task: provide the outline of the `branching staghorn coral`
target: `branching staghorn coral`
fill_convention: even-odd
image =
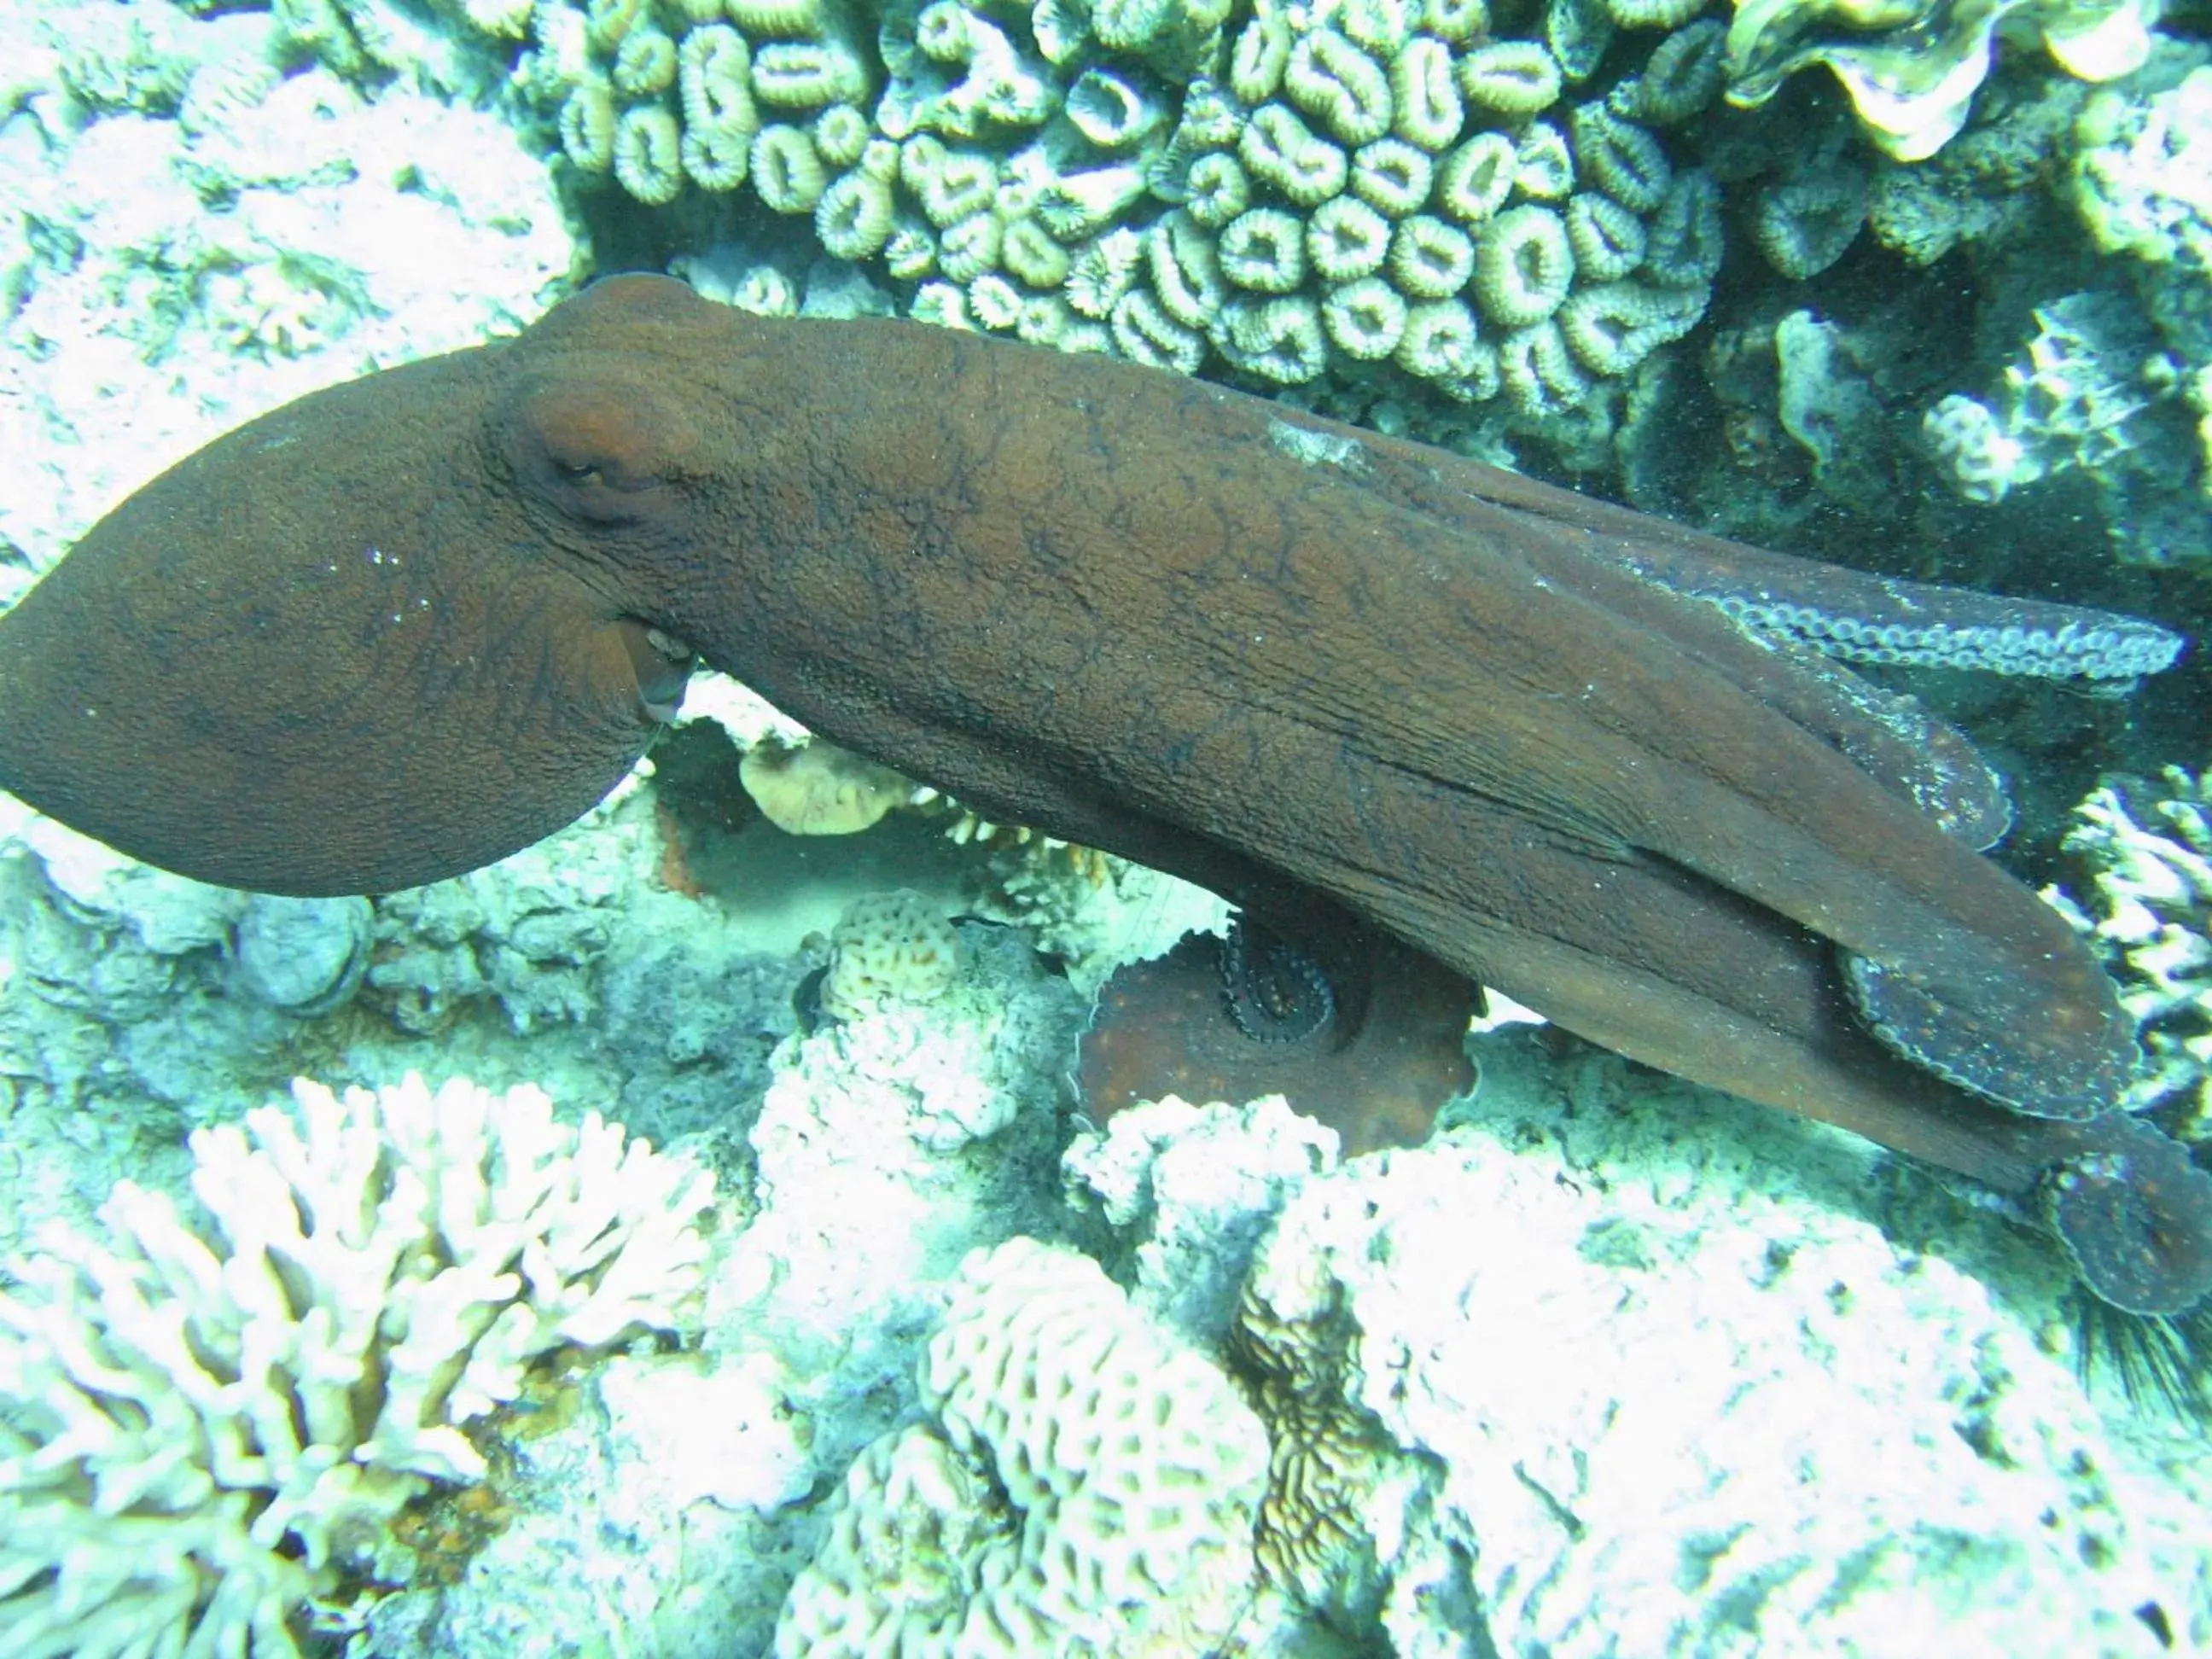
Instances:
[[[272,1105],[192,1136],[192,1187],[210,1219],[191,1222],[166,1195],[121,1182],[102,1209],[103,1238],[56,1229],[0,1291],[0,1645],[15,1659],[94,1652],[294,1656],[295,1618],[373,1567],[392,1519],[434,1482],[480,1480],[487,1464],[467,1431],[520,1393],[532,1363],[561,1347],[601,1348],[639,1330],[675,1328],[699,1281],[713,1176],[588,1114],[574,1127],[557,1121],[547,1096],[526,1085],[498,1094],[456,1079],[434,1091],[412,1076],[382,1091],[295,1084],[292,1109]]]
[[[2074,895],[2055,889],[2045,895],[2096,940],[2119,985],[2124,1004],[2135,1018],[2149,1062],[2134,1092],[2136,1106],[2171,1116],[2179,1138],[2199,1143],[2212,1139],[2212,775],[2168,766],[2156,782],[2109,779],[2077,805],[2064,845],[2087,875]]]

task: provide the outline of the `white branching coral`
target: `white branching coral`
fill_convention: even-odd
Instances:
[[[413,1075],[382,1092],[295,1083],[293,1111],[274,1104],[191,1136],[192,1188],[213,1224],[194,1224],[167,1195],[119,1182],[101,1210],[105,1237],[54,1229],[0,1291],[0,1650],[16,1659],[68,1655],[293,1656],[293,1616],[372,1559],[392,1516],[433,1481],[480,1479],[486,1463],[464,1428],[519,1394],[532,1361],[562,1346],[599,1347],[643,1328],[672,1328],[700,1279],[713,1176],[589,1114],[575,1127],[556,1121],[548,1096],[529,1085],[497,1093],[457,1079],[433,1092]]]
[[[2135,1019],[2149,1061],[2136,1087],[2136,1105],[2180,1109],[2179,1131],[2186,1139],[2202,1139],[2212,1127],[2212,773],[2195,777],[2179,767],[2168,767],[2155,787],[2107,781],[2077,806],[2064,846],[2087,866],[2090,879],[2086,908],[2057,890],[2046,894],[2080,927],[2091,934],[2120,985],[2122,1000]]]

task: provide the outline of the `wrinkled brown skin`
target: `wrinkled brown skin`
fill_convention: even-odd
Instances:
[[[112,514],[0,626],[0,781],[40,808],[152,863],[222,884],[297,894],[389,890],[474,868],[571,821],[625,773],[681,677],[646,635],[664,629],[830,738],[952,793],[976,811],[1130,856],[1204,884],[1316,948],[1379,928],[1607,1047],[1700,1082],[1844,1126],[2017,1195],[2094,1140],[2094,1127],[2016,1118],[1937,1083],[1869,1041],[1839,995],[1832,940],[1936,1009],[1923,1056],[2030,1113],[2080,1119],[2110,1106],[2133,1054],[2126,1023],[2098,969],[2035,896],[1937,826],[1990,816],[1969,750],[1877,719],[1855,681],[1751,640],[1712,611],[1635,580],[1604,553],[1647,521],[1421,447],[1374,437],[1197,381],[902,324],[759,320],[639,276],[600,283],[514,339],[375,376],[291,404],[208,447]]]

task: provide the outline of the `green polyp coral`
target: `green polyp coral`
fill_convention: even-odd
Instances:
[[[1287,105],[1270,102],[1255,110],[1240,140],[1238,155],[1254,180],[1271,187],[1293,205],[1311,210],[1342,192],[1349,173],[1344,149],[1314,133]]]
[[[1352,193],[1395,220],[1417,213],[1431,197],[1434,179],[1434,163],[1430,155],[1408,142],[1387,137],[1361,147],[1353,155],[1349,184]]]
[[[1576,178],[1574,160],[1566,137],[1551,122],[1539,121],[1530,124],[1516,139],[1516,166],[1512,190],[1537,201],[1552,202],[1565,200],[1572,191]]]
[[[1935,154],[1964,126],[1973,95],[1990,72],[1997,31],[2034,33],[2061,67],[2081,79],[2100,82],[2133,72],[2147,60],[2160,0],[1745,0],[1736,9],[1726,40],[1728,100],[1742,108],[1765,103],[1790,74],[1814,64],[1826,64],[1850,94],[1869,140],[1897,161],[1919,161]]]
[[[1527,203],[1500,216],[1485,234],[1474,268],[1476,295],[1485,318],[1505,328],[1522,328],[1541,321],[1556,312],[1567,297],[1577,268],[1566,225],[1552,209]]]
[[[1459,71],[1460,86],[1468,101],[1504,118],[1531,117],[1550,107],[1559,97],[1562,82],[1560,68],[1545,45],[1537,41],[1499,40],[1477,46],[1460,59]]]
[[[1360,362],[1375,361],[1390,356],[1403,337],[1409,313],[1406,301],[1389,283],[1371,276],[1345,283],[1332,289],[1323,307],[1322,324],[1334,349]]]
[[[1511,137],[1502,132],[1480,132],[1449,153],[1440,166],[1435,185],[1437,204],[1448,216],[1469,226],[1482,223],[1497,213],[1514,190],[1518,163],[1517,149]]]
[[[1288,295],[1267,300],[1234,298],[1224,303],[1210,336],[1212,345],[1234,368],[1262,385],[1301,386],[1317,379],[1328,362],[1328,346],[1316,302],[1305,295]]]
[[[795,125],[779,123],[764,126],[753,140],[747,164],[756,192],[764,205],[777,212],[794,215],[812,213],[827,190],[826,169],[806,130]]]
[[[1717,20],[1705,19],[1675,30],[1654,49],[1642,74],[1620,84],[1613,99],[1622,113],[1658,126],[1678,125],[1709,107],[1719,94],[1726,77],[1726,27]]]
[[[1820,167],[1796,171],[1761,191],[1752,210],[1753,239],[1771,266],[1784,276],[1797,282],[1816,276],[1838,262],[1856,239],[1865,221],[1868,206],[1867,179],[1855,166],[1838,157]]]
[[[1562,305],[1557,317],[1562,335],[1577,361],[1596,375],[1619,377],[1633,370],[1657,348],[1680,337],[1703,315],[1702,296],[1626,280],[1578,289]]]
[[[1464,119],[1464,108],[1457,86],[1450,50],[1444,41],[1432,36],[1416,36],[1389,61],[1389,89],[1395,111],[1394,131],[1403,140],[1430,154],[1443,149],[1456,137]]]
[[[654,104],[625,109],[616,123],[613,143],[613,168],[616,178],[634,198],[650,205],[663,205],[674,200],[684,187],[684,175],[679,155],[682,134],[675,115]]]
[[[1452,300],[1407,307],[1405,325],[1393,359],[1402,371],[1419,380],[1438,384],[1464,401],[1479,402],[1497,395],[1497,351],[1481,339],[1474,316],[1462,301]]]
[[[999,126],[1033,127],[1046,118],[1054,100],[1048,65],[1019,51],[998,25],[950,0],[936,0],[916,11],[900,5],[888,9],[878,40],[890,81],[875,116],[885,135],[899,139],[924,130],[954,138],[972,138]]]
[[[1610,283],[1629,276],[1644,264],[1648,247],[1648,235],[1643,221],[1621,204],[1601,194],[1585,191],[1576,194],[1569,202],[1567,217],[1569,244],[1576,270],[1592,282]]]
[[[894,228],[895,204],[889,181],[857,170],[842,175],[826,189],[816,205],[816,232],[825,250],[838,258],[866,259],[884,251]]]
[[[1388,270],[1395,287],[1409,299],[1441,301],[1452,297],[1466,287],[1474,269],[1474,249],[1469,235],[1452,225],[1426,215],[1418,215],[1402,221],[1393,232]]]
[[[1232,285],[1248,291],[1264,294],[1287,294],[1297,289],[1305,277],[1304,226],[1294,216],[1280,209],[1261,208],[1249,210],[1224,228],[1217,252],[1222,272]]]
[[[1698,318],[1720,248],[1717,192],[1702,173],[1677,174],[1633,75],[1603,97],[1561,103],[1568,77],[1553,47],[1540,40],[1493,38],[1460,10],[1323,4],[1291,8],[1261,5],[1229,33],[1218,71],[1187,87],[1183,112],[1137,191],[1115,201],[1110,216],[1048,228],[1078,245],[1173,204],[1139,264],[1073,252],[1067,298],[1077,311],[1109,318],[1115,350],[1177,368],[1217,362],[1258,387],[1312,387],[1339,408],[1413,382],[1471,406],[1499,399],[1507,418],[1543,423],[1574,411]],[[1692,24],[1653,42],[1661,115],[1683,120],[1718,94],[1718,26]],[[1581,288],[1590,289],[1571,331],[1539,329]]]

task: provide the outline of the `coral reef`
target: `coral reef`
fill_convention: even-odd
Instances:
[[[2080,900],[2063,889],[2047,894],[2098,942],[2121,987],[2123,1001],[2135,1018],[2149,1063],[2136,1090],[2137,1109],[2156,1111],[2186,1141],[2212,1140],[2212,782],[2173,766],[2154,781],[2108,780],[2077,805],[2064,845],[2086,873]]]
[[[2204,499],[2212,488],[2212,67],[2197,67],[2147,100],[2106,92],[2090,100],[2078,121],[2075,199],[2085,223],[2100,248],[2129,256],[2124,264],[2166,349],[2162,362],[2152,367],[2165,395],[2181,394],[2197,414],[2197,453],[2194,458],[2199,524]],[[2165,550],[2166,558],[2212,556],[2201,527],[2191,546]]]
[[[1128,11],[1055,5],[1005,10],[944,0],[863,7],[759,3],[692,10],[556,3],[531,8],[520,47],[508,16],[465,15],[478,52],[507,62],[514,95],[554,112],[561,153],[584,178],[609,179],[647,207],[744,192],[777,214],[809,217],[823,249],[913,285],[913,315],[1194,371],[1211,363],[1265,387],[1309,387],[1360,401],[1421,392],[1539,425],[1571,415],[1701,317],[1719,252],[1718,196],[1703,173],[1675,171],[1661,131],[1688,121],[1719,95],[1721,26],[1682,16],[1605,84],[1572,96],[1595,65],[1564,65],[1544,40],[1492,37],[1480,9],[1363,0],[1309,7],[1153,6]],[[331,58],[329,30],[295,35]]]
[[[2165,1578],[2160,1563],[2185,1545],[2191,1504],[2136,1480],[2087,1449],[2100,1437],[2065,1370],[1952,1262],[1897,1249],[1868,1223],[1785,1189],[1719,1207],[1650,1157],[1654,1127],[1611,1126],[1589,1078],[1553,1107],[1508,1109],[1506,1122],[1304,1181],[1285,1206],[1248,1282],[1238,1339],[1261,1377],[1275,1464],[1260,1545],[1262,1561],[1301,1605],[1377,1624],[1396,1653],[1435,1651],[1477,1607],[1498,1652],[1687,1651],[1738,1643],[1782,1653],[1882,1650],[1911,1629],[1973,1647],[2154,1653],[2158,1629],[2212,1628],[2200,1586]],[[1801,1155],[1798,1174],[1847,1187],[1856,1177]],[[1910,1335],[1934,1316],[1961,1340],[1934,1346]],[[1510,1134],[1517,1155],[1493,1157],[1489,1132]]]
[[[1769,100],[1788,76],[1810,64],[1826,64],[1845,88],[1870,141],[1899,161],[1916,161],[1933,155],[1960,131],[1975,93],[1989,74],[2000,26],[2033,33],[2060,66],[2085,81],[2114,80],[2139,68],[2149,54],[2158,0],[1997,0],[1986,4],[1896,3],[1894,0],[1751,0],[1737,7],[1728,33],[1729,100],[1750,107]]]
[[[1219,1370],[1141,1316],[1087,1256],[1019,1237],[963,1261],[920,1371],[921,1401],[933,1420],[884,1436],[860,1455],[833,1505],[828,1536],[787,1600],[774,1650],[786,1659],[867,1655],[1128,1656],[1211,1651],[1232,1628],[1249,1593],[1251,1527],[1267,1466],[1262,1429]]]
[[[909,890],[866,896],[849,908],[830,937],[830,959],[820,989],[823,1011],[843,1020],[860,1019],[884,1008],[926,1006],[943,998],[961,974],[962,957],[957,932],[923,896]]]
[[[2148,339],[2119,337],[2136,324],[2131,306],[2094,294],[2075,294],[2034,309],[2035,332],[2022,359],[2007,367],[1998,410],[1962,395],[1948,396],[1929,410],[1923,422],[1930,450],[1965,500],[1994,504],[2015,487],[2073,468],[2097,473],[2108,472],[2136,442],[2129,425],[2148,400],[2142,389],[2112,378],[2118,362],[2145,361],[2152,353]]]
[[[798,835],[843,835],[864,830],[911,799],[916,786],[893,770],[817,739],[793,747],[757,743],[745,750],[739,773],[744,789],[769,820],[785,832]]]
[[[1814,484],[1831,498],[1864,508],[1876,504],[1888,480],[1870,459],[1880,453],[1878,434],[1885,415],[1878,395],[1858,362],[1849,331],[1805,310],[1785,314],[1774,327],[1774,348],[1777,368],[1777,413],[1782,427],[1811,457]]]
[[[1933,157],[1910,165],[1885,158],[1875,164],[1869,188],[1868,220],[1875,238],[1914,266],[1925,266],[1960,247],[1984,255],[2056,228],[2045,210],[2057,189],[2063,191],[2076,118],[2094,89],[2063,73],[2014,71],[1990,86],[1965,129]]]
[[[117,1176],[182,1191],[189,1131],[236,1121],[295,1070],[374,1087],[418,1066],[544,1087],[711,1161],[729,1191],[700,1352],[611,1355],[452,1437],[465,1396],[313,1470],[310,1455],[200,1512],[223,1566],[117,1581],[112,1617],[250,1635],[302,1598],[366,1659],[457,1659],[566,1648],[696,1659],[768,1652],[795,1572],[866,1584],[855,1541],[1010,1566],[1060,1489],[1019,1507],[992,1446],[1021,1440],[979,1363],[927,1354],[963,1257],[1017,1235],[1076,1238],[1132,1290],[1126,1303],[1075,1255],[1025,1242],[953,1296],[991,1364],[1066,1307],[1204,1392],[1238,1443],[1234,1516],[1261,1517],[1251,1559],[1216,1555],[1194,1601],[1148,1595],[1133,1628],[1175,1644],[1181,1607],[1231,1651],[1433,1651],[1978,1644],[2151,1653],[2207,1646],[2204,1449],[2073,1380],[2057,1270],[1998,1223],[1827,1133],[1753,1115],[1548,1037],[1482,1042],[1483,1092],[1426,1151],[1339,1164],[1328,1131],[1272,1103],[1139,1106],[1095,1133],[1069,1124],[1066,1077],[1089,995],[1118,963],[1223,922],[1220,902],[1128,864],[1043,857],[941,801],[839,842],[793,841],[735,809],[695,838],[679,745],[726,728],[754,775],[829,757],[743,687],[700,674],[655,769],[576,830],[463,883],[325,906],[246,899],[139,868],[0,799],[0,1322],[105,1305],[84,1265],[137,1249],[99,1218]],[[0,605],[124,489],[244,416],[329,380],[513,330],[591,262],[679,259],[701,289],[767,313],[909,313],[1244,379],[1318,408],[1495,456],[1526,433],[1593,474],[1703,476],[1680,499],[1754,539],[1986,555],[1983,570],[2068,597],[2185,593],[2189,571],[2108,568],[2203,560],[2208,370],[2203,51],[2179,40],[2101,91],[2030,50],[1977,58],[1968,124],[1927,161],[1867,156],[1840,99],[1717,113],[1727,26],[1670,0],[1504,8],[1355,0],[1285,8],[1054,0],[1036,6],[281,0],[274,13],[103,3],[0,15]],[[2124,980],[2154,1062],[2137,1104],[2201,1143],[2212,1066],[2212,804],[2197,774],[2100,789],[2073,830],[2080,916]],[[51,1463],[34,1496],[57,1522],[0,1528],[0,1630],[10,1650],[86,1644],[111,1565],[186,1529],[95,1512],[88,1465]],[[801,1030],[802,989],[855,900],[907,887],[950,929],[957,969],[921,999],[868,996]],[[0,1486],[50,1442],[6,1322]],[[2163,709],[2072,696],[2022,753]],[[1668,352],[1719,272],[1730,237],[1721,331]],[[1929,134],[1928,57],[1900,58],[1903,125]],[[2006,650],[1948,638],[1842,641],[1859,654]],[[155,1469],[132,1504],[214,1474],[197,1452]],[[370,1571],[405,1585],[320,1609],[326,1587]],[[914,1573],[919,1607],[950,1618],[957,1585]],[[44,1547],[76,1547],[65,1609]],[[830,800],[901,805],[881,779]],[[494,1478],[452,1483],[471,1449]]]
[[[51,78],[22,90],[0,169],[0,298],[4,298],[5,394],[16,414],[0,464],[0,594],[11,592],[131,487],[253,413],[381,364],[455,348],[519,328],[575,275],[581,252],[541,161],[498,116],[395,85],[361,91],[325,69],[283,76],[270,60],[265,15],[193,20],[166,8],[114,5],[87,9],[85,36],[69,36]],[[129,445],[97,442],[118,404],[133,410]],[[64,14],[38,13],[29,28],[59,32]]]
[[[518,1446],[499,1494],[507,1521],[498,1535],[449,1559],[453,1583],[421,1579],[371,1607],[363,1650],[389,1659],[538,1651],[574,1642],[696,1658],[764,1652],[792,1575],[818,1545],[817,1505],[863,1447],[911,1409],[917,1360],[942,1300],[940,1281],[977,1243],[1054,1224],[1054,1056],[1071,1051],[1080,1006],[1011,928],[961,923],[963,978],[931,1005],[894,1005],[782,1040],[759,1074],[718,1058],[745,1030],[723,1031],[748,983],[714,971],[713,914],[727,895],[639,924],[652,949],[635,967],[610,953],[606,999],[593,1024],[617,1040],[629,1109],[642,1117],[683,1113],[734,1175],[740,1215],[707,1291],[712,1359],[685,1364],[617,1361],[592,1375],[598,1405],[543,1425]],[[560,1054],[568,1026],[536,1030],[524,1052]],[[765,988],[789,1009],[797,968]]]
[[[1912,261],[1924,264],[1964,246],[1989,269],[1991,302],[1975,381],[1923,405],[1921,435],[1924,455],[1960,500],[1986,508],[2025,490],[2030,501],[2087,501],[2122,562],[2158,565],[2197,563],[2212,556],[2205,513],[2212,339],[2203,304],[2212,242],[2201,180],[2212,79],[2198,51],[2169,45],[2123,90],[2089,91],[2058,77],[2014,91],[1989,125],[1978,124],[1926,168],[1887,168],[1877,177],[1869,214],[1877,237]],[[2087,232],[2087,242],[2051,258],[2051,239],[2069,237],[2068,219]]]
[[[2202,422],[2176,419],[2195,380],[2131,295],[2111,289],[2063,295],[2032,307],[2033,333],[2001,373],[1994,396],[1984,398],[1955,392],[1936,401],[1923,416],[1922,434],[1928,459],[1960,499],[1980,507],[1996,506],[2017,490],[2072,474],[2094,501],[2116,556],[2124,562],[2165,565],[2212,559],[2212,534],[2187,503],[2203,490]]]
[[[493,1529],[445,1523],[457,1504],[423,1506],[420,1512],[435,1528],[412,1583],[357,1610],[349,1642],[363,1659],[453,1659],[454,1656],[625,1652],[694,1659],[763,1652],[793,1567],[788,1538],[793,1513],[814,1479],[807,1417],[792,1407],[793,1377],[774,1354],[754,1350],[716,1356],[618,1354],[526,1400],[494,1485],[462,1489],[495,1498]]]
[[[1079,1133],[1062,1157],[1062,1170],[1072,1198],[1091,1206],[1118,1233],[1134,1241],[1128,1255],[1133,1304],[1212,1345],[1229,1334],[1240,1288],[1261,1237],[1299,1178],[1337,1165],[1336,1133],[1291,1110],[1279,1095],[1235,1107],[1221,1103],[1199,1106],[1172,1097],[1116,1112],[1104,1129]]]
[[[517,854],[467,875],[386,896],[374,904],[374,955],[364,975],[368,998],[403,1031],[434,1036],[451,1024],[463,1007],[479,1001],[495,1002],[519,1034],[550,1023],[575,1023],[596,1012],[600,961],[609,949],[625,898],[641,868],[653,866],[661,850],[642,813],[618,811],[639,780],[633,776],[581,822]]]
[[[823,1011],[836,1017],[834,1024],[805,1039],[769,1092],[769,1108],[775,1107],[779,1087],[811,1094],[811,1112],[827,1112],[831,1095],[853,1095],[852,1109],[888,1113],[923,1147],[943,1152],[1009,1127],[1053,1073],[1024,1079],[1024,1049],[1041,1036],[1036,1023],[1064,1008],[1008,1008],[1004,1000],[1005,981],[1030,980],[1040,971],[1027,958],[1028,945],[976,923],[956,929],[925,898],[911,892],[865,897],[849,909],[835,933],[820,994]]]
[[[296,1653],[289,1623],[301,1604],[332,1595],[348,1574],[374,1573],[385,1527],[432,1483],[480,1480],[487,1464],[465,1431],[520,1395],[531,1363],[559,1348],[601,1349],[638,1330],[675,1328],[699,1288],[713,1177],[589,1114],[574,1127],[556,1121],[549,1097],[527,1087],[497,1095],[457,1079],[433,1091],[415,1077],[383,1092],[295,1085],[293,1110],[272,1105],[192,1136],[192,1187],[210,1220],[195,1225],[164,1194],[120,1182],[101,1211],[105,1237],[55,1230],[10,1270],[19,1287],[0,1293],[0,1638],[13,1655],[141,1651]]]

